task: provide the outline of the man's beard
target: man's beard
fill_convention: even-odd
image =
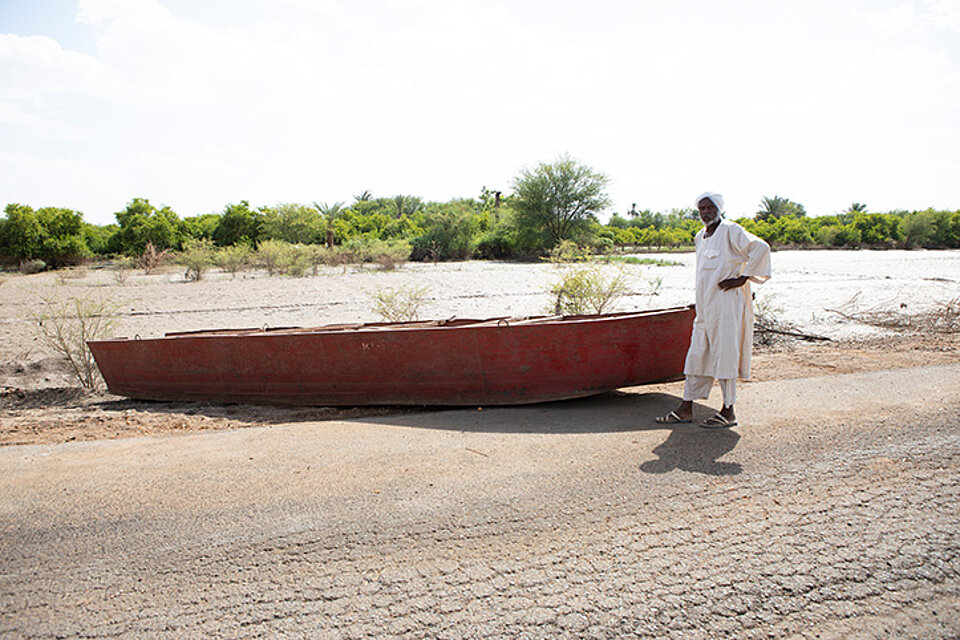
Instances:
[[[720,219],[720,213],[718,212],[706,219],[701,215],[701,221],[706,228]]]

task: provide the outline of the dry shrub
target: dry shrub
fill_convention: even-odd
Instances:
[[[58,355],[66,359],[73,374],[82,388],[92,390],[98,388],[100,374],[86,341],[104,338],[114,323],[117,305],[110,301],[102,298],[96,299],[86,296],[74,296],[60,302],[49,298],[42,298],[41,310],[32,315],[37,324],[36,333],[37,340]]]
[[[132,257],[125,256],[114,259],[111,266],[115,280],[118,284],[122,285],[126,282],[131,270],[136,266],[136,262]]]
[[[391,242],[377,239],[362,238],[351,240],[340,248],[344,261],[358,265],[362,269],[364,264],[369,263],[376,264],[382,270],[393,270],[407,261],[411,254],[412,249],[409,243],[402,241]]]
[[[58,271],[56,279],[59,285],[65,285],[69,282],[84,279],[88,274],[87,268],[83,266],[76,268],[66,268]]]
[[[906,332],[960,333],[960,297],[938,303],[936,307],[928,312],[908,313],[906,304],[901,304],[896,308],[880,306],[862,310],[859,303],[860,291],[853,298],[839,308],[826,310],[853,321],[881,328]]]
[[[784,309],[776,304],[776,294],[764,295],[758,294],[754,301],[754,345],[769,346],[790,340],[790,334],[796,331],[795,327],[783,319]]]
[[[346,267],[353,262],[354,257],[352,253],[342,247],[329,247],[331,248],[316,246],[315,261],[330,267],[342,267],[346,272]]]
[[[148,242],[143,252],[137,259],[137,266],[142,269],[145,275],[150,275],[159,271],[165,267],[172,260],[172,252],[168,249],[158,251],[152,242]]]
[[[416,287],[402,286],[396,289],[388,288],[381,288],[370,294],[374,301],[373,311],[389,322],[410,322],[418,320],[420,310],[426,300],[429,291],[428,287]]]
[[[378,265],[381,270],[390,271],[394,270],[408,261],[412,250],[411,245],[405,242],[389,243],[380,243],[371,250],[371,260]]]
[[[955,333],[960,332],[960,297],[940,304],[934,311],[926,313],[923,318],[931,330],[946,333]]]
[[[26,275],[32,275],[43,271],[47,268],[47,264],[43,260],[35,259],[20,261],[19,268],[20,273]]]

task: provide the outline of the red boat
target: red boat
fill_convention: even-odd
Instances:
[[[586,316],[472,319],[402,323],[380,323],[294,328],[219,330],[167,334],[163,337],[90,341],[89,345],[111,393],[138,399],[313,405],[497,405],[533,403],[586,396],[628,386],[681,378],[694,315],[692,306],[647,311]]]

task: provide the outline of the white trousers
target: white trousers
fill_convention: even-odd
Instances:
[[[715,378],[708,376],[701,376],[688,374],[685,378],[685,384],[683,398],[684,401],[689,401],[708,398],[710,392]],[[736,378],[728,378],[726,379],[717,379],[720,385],[722,392],[724,406],[731,406],[735,404],[736,400]]]

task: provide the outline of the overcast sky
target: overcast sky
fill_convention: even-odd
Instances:
[[[89,222],[105,224],[134,196],[169,205],[182,216],[213,212],[244,198],[256,206],[288,202],[349,202],[365,189],[377,196],[413,194],[432,201],[477,196],[483,186],[507,192],[520,169],[566,154],[608,175],[614,211],[684,207],[707,188],[724,193],[731,216],[753,214],[764,196],[780,195],[802,203],[812,215],[844,211],[853,201],[866,203],[871,211],[960,207],[960,0],[727,0],[656,0],[0,0],[0,203],[65,206],[82,211]]]

